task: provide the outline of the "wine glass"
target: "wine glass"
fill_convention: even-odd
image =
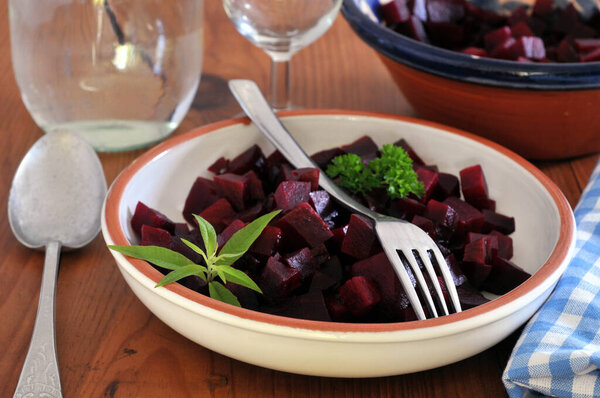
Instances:
[[[266,52],[271,58],[270,93],[270,102],[272,107],[277,110],[286,109],[290,107],[289,93],[290,89],[290,59],[296,52],[312,43],[326,32],[337,16],[342,0],[223,0],[224,7],[227,15],[239,32],[252,43]]]

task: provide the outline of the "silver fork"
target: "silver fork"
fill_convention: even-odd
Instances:
[[[381,244],[401,283],[419,320],[426,319],[425,312],[411,279],[399,255],[403,254],[425,300],[431,316],[438,317],[438,312],[416,257],[419,256],[434,288],[437,300],[445,315],[450,314],[429,253],[435,258],[451,299],[455,312],[460,312],[461,308],[453,279],[443,256],[436,244],[422,229],[408,222],[372,211],[349,196],[324,173],[301,148],[271,109],[258,87],[252,80],[229,80],[229,87],[244,111],[260,130],[295,168],[312,167],[320,169],[319,185],[337,200],[354,212],[365,215],[374,222],[374,228]]]

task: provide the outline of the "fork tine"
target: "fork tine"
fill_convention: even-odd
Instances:
[[[416,315],[419,320],[425,320],[426,318],[424,311],[417,294],[412,284],[412,282],[397,252],[386,245],[382,245],[388,259],[393,266],[396,274],[400,280],[402,285]]]
[[[449,267],[446,262],[442,254],[437,246],[431,248],[437,262],[447,289],[453,304],[455,312],[459,312],[462,311],[459,299],[453,279],[450,273]]]
[[[437,294],[438,300],[443,310],[445,315],[449,314],[448,308],[442,292],[441,286],[437,277],[435,270],[431,261],[427,250],[419,249],[417,251],[419,254],[427,271],[432,284]]]
[[[402,250],[405,256],[411,267],[412,271],[416,278],[420,289],[428,305],[430,312],[433,317],[438,317],[437,310],[434,303],[430,292],[421,270],[419,266],[414,253],[412,249],[408,248]],[[408,251],[408,255],[406,255]]]

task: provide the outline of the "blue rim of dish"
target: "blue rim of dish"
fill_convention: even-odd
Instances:
[[[395,61],[415,69],[443,77],[466,82],[506,88],[545,90],[566,90],[600,88],[600,62],[580,63],[525,63],[475,57],[444,49],[414,40],[398,33],[369,18],[356,4],[362,2],[371,8],[371,4],[363,0],[343,0],[342,13],[355,32],[369,45],[383,55]]]

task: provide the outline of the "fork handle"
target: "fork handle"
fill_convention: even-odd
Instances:
[[[229,80],[229,86],[234,96],[244,111],[269,140],[295,168],[309,167],[319,169],[319,185],[332,196],[351,210],[364,214],[374,220],[378,220],[386,217],[369,209],[348,195],[326,175],[304,151],[274,113],[255,82],[242,79]]]

